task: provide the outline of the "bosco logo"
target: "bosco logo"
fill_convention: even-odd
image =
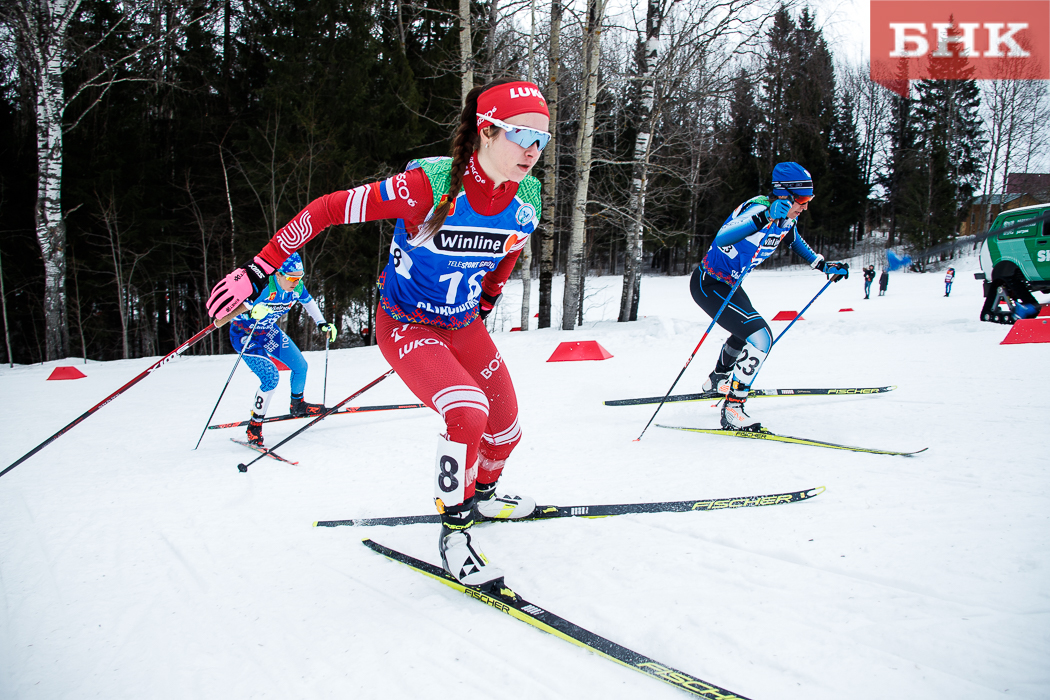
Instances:
[[[489,363],[487,367],[483,368],[480,373],[485,379],[490,379],[493,373],[499,369],[502,363],[502,359],[499,353],[497,351],[495,358]]]

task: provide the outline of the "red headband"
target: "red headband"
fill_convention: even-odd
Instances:
[[[548,117],[550,116],[545,99],[537,86],[533,83],[525,81],[516,81],[495,86],[483,92],[478,98],[477,113],[503,120],[524,113],[540,113]],[[479,117],[477,122],[479,131],[490,123]]]

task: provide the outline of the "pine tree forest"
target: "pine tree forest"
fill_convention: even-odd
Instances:
[[[836,58],[811,7],[755,0],[652,0],[630,7],[588,2],[404,0],[5,0],[0,13],[0,248],[5,340],[0,351],[3,362],[31,363],[71,356],[102,360],[163,355],[209,323],[203,304],[216,281],[254,255],[278,229],[315,197],[396,174],[414,157],[446,155],[465,89],[500,77],[534,80],[550,99],[555,136],[534,173],[544,184],[544,214],[523,274],[540,280],[541,326],[576,326],[588,276],[623,275],[622,321],[635,320],[645,275],[687,273],[697,264],[730,211],[750,197],[768,193],[771,170],[778,161],[796,160],[812,172],[817,196],[799,227],[806,239],[827,258],[848,257],[873,230],[884,231],[884,246],[903,246],[922,266],[923,252],[954,237],[974,195],[1003,189],[1006,171],[1018,171],[1040,142],[1047,104],[1045,84],[1028,80],[1024,99],[999,99],[1003,84],[955,77],[914,83],[909,97],[900,97],[869,81],[866,68]],[[377,276],[388,255],[393,222],[332,227],[302,250],[309,288],[328,319],[339,323],[339,347],[371,343]],[[285,330],[304,351],[325,347],[309,317],[292,312]],[[565,308],[574,318],[551,319],[551,277],[569,272]],[[195,353],[233,352],[216,332],[191,350]],[[786,249],[766,264],[799,264]]]

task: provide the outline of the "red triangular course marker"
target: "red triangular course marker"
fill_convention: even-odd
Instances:
[[[790,321],[795,320],[799,313],[795,311],[780,311],[774,316],[772,320],[777,321]],[[799,317],[798,320],[804,320],[804,317]]]
[[[1044,304],[1037,315],[1037,317],[1050,317],[1050,304]]]
[[[840,312],[851,312],[855,311],[851,308],[843,308],[838,311]]]
[[[1050,318],[1036,318],[1034,319],[1022,319],[1013,324],[1010,331],[1000,344],[1050,343]]]
[[[290,368],[277,358],[272,358],[275,364],[278,371],[290,371]]]
[[[71,366],[66,366],[62,367],[56,367],[47,379],[48,381],[53,380],[72,380],[86,377],[87,376],[75,367]]]
[[[561,342],[547,361],[548,362],[598,360],[602,360],[614,357],[596,341],[577,341],[575,342]]]

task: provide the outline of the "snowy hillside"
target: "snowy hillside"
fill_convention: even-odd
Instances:
[[[978,322],[981,286],[962,263],[951,298],[943,298],[943,274],[891,274],[887,296],[863,300],[861,274],[830,287],[772,351],[756,387],[898,386],[892,393],[867,397],[761,398],[749,402],[750,413],[775,432],[867,447],[930,450],[915,457],[878,456],[652,428],[634,443],[655,406],[605,407],[603,400],[664,394],[710,320],[691,302],[687,277],[644,278],[640,321],[616,324],[620,278],[590,278],[584,328],[493,334],[516,382],[524,436],[503,477],[504,486],[547,503],[567,505],[761,495],[826,485],[827,491],[812,501],[774,507],[479,526],[475,541],[506,571],[508,584],[533,601],[637,652],[756,700],[1047,698],[1050,691],[1050,466],[1046,440],[1050,401],[1048,345],[999,345],[1009,327]],[[174,360],[0,480],[0,698],[418,698],[422,697],[577,698],[680,698],[683,692],[529,627],[364,548],[364,536],[437,562],[437,526],[314,528],[316,520],[431,512],[434,439],[443,423],[427,409],[331,417],[278,450],[298,467],[263,458],[242,475],[235,465],[257,455],[228,440],[244,430],[208,431],[198,451],[192,449],[235,359],[227,355]],[[0,470],[156,360],[80,364],[78,360],[0,369]],[[802,308],[825,281],[814,271],[758,271],[744,285],[764,316]],[[326,401],[334,404],[388,369],[375,347],[331,352]],[[213,422],[245,420],[257,380],[241,365]],[[665,405],[656,422],[717,428],[718,411],[705,402]],[[546,363],[559,341],[596,340],[615,357],[601,362]],[[700,350],[675,392],[698,391],[726,334],[717,329]],[[395,375],[364,395],[355,406],[417,401]],[[325,355],[309,352],[308,401],[321,400]],[[501,305],[503,327],[516,326],[520,283],[512,283]],[[73,364],[88,376],[76,381],[44,381],[54,366]],[[304,424],[292,421],[264,426],[272,445]],[[289,382],[284,374],[270,413],[283,413]]]

